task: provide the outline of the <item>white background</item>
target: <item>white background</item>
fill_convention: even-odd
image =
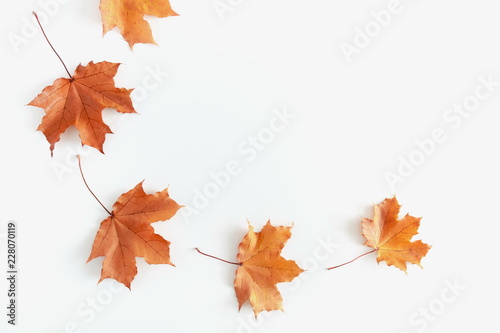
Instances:
[[[295,332],[309,330],[329,332],[445,332],[490,331],[497,328],[499,289],[497,238],[500,230],[498,222],[500,86],[458,125],[443,118],[448,109],[474,95],[480,76],[500,82],[499,3],[492,1],[401,1],[401,11],[348,62],[340,47],[342,42],[353,44],[357,30],[375,22],[370,12],[387,8],[389,1],[231,1],[233,10],[219,16],[211,1],[171,1],[180,17],[148,18],[159,46],[138,44],[131,50],[116,29],[102,38],[98,1],[69,1],[52,9],[44,28],[71,71],[80,63],[104,60],[123,63],[115,79],[117,87],[143,87],[144,79],[156,86],[133,100],[139,115],[124,115],[106,109],[105,119],[115,134],[107,135],[103,155],[91,147],[80,151],[89,185],[109,209],[118,197],[144,179],[145,191],[152,193],[169,186],[171,196],[181,204],[197,208],[193,197],[213,180],[209,174],[222,172],[229,161],[237,160],[241,169],[197,215],[178,214],[169,221],[153,224],[158,233],[171,241],[171,257],[176,266],[148,265],[139,257],[138,272],[130,291],[109,280],[98,284],[102,259],[86,263],[98,225],[107,215],[84,187],[73,158],[80,144],[75,130],[68,131],[56,145],[53,159],[43,134],[35,131],[44,113],[40,108],[26,106],[43,88],[66,73],[40,33],[22,27],[32,21],[31,10],[46,13],[41,1],[13,1],[0,13],[2,50],[1,75],[2,103],[0,125],[1,156],[0,253],[5,253],[6,221],[17,220],[19,249],[18,325],[14,328],[6,323],[7,282],[0,272],[0,332],[17,332]],[[284,299],[284,312],[262,313],[256,322],[248,303],[238,313],[233,284],[235,267],[197,254],[194,248],[234,261],[238,245],[247,230],[247,219],[259,230],[269,218],[274,225],[295,225],[282,255],[309,270],[292,283],[278,285]],[[339,264],[369,250],[360,234],[360,216],[372,217],[372,205],[396,194],[403,207],[401,212],[423,217],[418,238],[434,246],[422,261],[424,269],[411,265],[407,275],[395,268],[376,263],[374,253],[338,270],[326,271],[326,267]],[[285,109],[296,117],[251,159],[237,150],[242,145],[249,147],[248,138],[264,132],[277,110]],[[425,158],[392,189],[385,174],[398,172],[401,160],[411,156]],[[437,127],[447,136],[428,156],[418,152],[415,140],[427,140]],[[151,81],[151,70],[170,74]],[[0,254],[0,265],[5,272],[6,254]],[[466,287],[452,292],[450,283]],[[22,43],[14,46],[10,39],[23,38]]]

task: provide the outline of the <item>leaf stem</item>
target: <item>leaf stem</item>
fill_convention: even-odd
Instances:
[[[218,260],[231,264],[241,266],[241,263],[233,262],[222,259],[205,253],[201,251],[197,248],[194,249],[201,254]]]
[[[360,255],[353,259],[349,261],[339,265],[328,268],[326,269],[329,270],[334,269],[345,265],[351,263],[356,260],[362,257],[371,253],[375,252],[378,249],[374,249],[370,251]]]
[[[47,36],[45,32],[35,11],[32,12],[35,17],[40,28],[45,38],[49,45],[52,49],[61,62],[70,78],[70,80],[73,80],[73,78],[64,62],[55,49],[52,45]]]
[[[81,176],[85,185],[89,191],[97,201],[107,213],[111,216],[113,216],[113,215],[102,203],[93,192],[88,185],[84,176],[83,171],[81,165],[81,159],[79,155],[76,155],[77,158]]]

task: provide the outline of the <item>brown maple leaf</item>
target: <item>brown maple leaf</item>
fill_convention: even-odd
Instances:
[[[51,155],[56,142],[60,141],[60,135],[73,124],[78,130],[82,144],[91,146],[103,153],[103,144],[105,140],[105,135],[112,132],[102,119],[102,110],[107,107],[113,108],[122,113],[135,113],[130,96],[132,89],[116,88],[113,78],[116,74],[119,64],[104,61],[97,63],[90,62],[87,66],[79,65],[71,78],[58,78],[53,85],[45,88],[29,105],[45,108],[45,114],[37,130],[42,131],[50,144]]]
[[[249,300],[256,317],[261,311],[282,310],[282,298],[280,293],[276,286],[277,283],[286,282],[290,282],[303,271],[294,261],[285,259],[281,256],[281,252],[286,242],[291,236],[291,227],[273,227],[269,220],[261,231],[256,233],[253,228],[249,223],[249,230],[238,247],[239,251],[237,259],[241,266],[237,269],[234,285],[240,309],[245,302]]]
[[[398,216],[401,207],[395,197],[390,199],[386,199],[380,204],[374,206],[374,216],[373,220],[362,217],[362,234],[366,239],[365,245],[374,248],[378,253],[377,262],[385,261],[389,266],[392,265],[406,272],[407,270],[406,262],[416,264],[421,267],[420,261],[427,253],[431,246],[419,240],[411,242],[412,237],[418,233],[421,218],[414,217],[407,214],[399,221]]]
[[[121,195],[115,203],[109,217],[102,221],[94,241],[91,253],[87,262],[97,257],[105,256],[102,266],[100,282],[108,277],[122,283],[129,288],[137,272],[135,257],[143,257],[148,264],[168,264],[173,265],[170,259],[169,242],[159,235],[155,233],[151,223],[170,219],[182,206],[178,205],[168,194],[168,189],[152,194],[145,194],[141,182],[131,190]]]
[[[131,48],[137,43],[149,43],[156,44],[152,34],[151,28],[147,21],[144,19],[144,15],[150,15],[160,17],[176,16],[178,15],[171,7],[169,0],[101,0],[100,5],[103,27],[103,35],[115,27],[119,28],[122,35]]]

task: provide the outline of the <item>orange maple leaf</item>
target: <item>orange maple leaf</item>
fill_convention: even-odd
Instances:
[[[45,88],[29,105],[45,108],[45,114],[37,130],[42,131],[50,144],[51,155],[56,142],[60,141],[60,136],[69,127],[73,125],[78,129],[82,145],[88,145],[98,149],[102,154],[106,134],[112,132],[102,119],[102,110],[107,107],[113,108],[122,113],[135,113],[130,96],[132,89],[116,88],[113,78],[116,74],[120,64],[105,62],[95,63],[91,62],[86,66],[79,65],[71,78],[58,78],[53,85]]]
[[[168,264],[173,265],[170,259],[169,242],[159,235],[155,233],[151,223],[170,219],[182,206],[178,205],[168,194],[168,189],[152,194],[145,194],[141,182],[131,190],[121,195],[115,203],[109,217],[102,221],[94,241],[91,253],[87,262],[97,257],[105,256],[102,266],[100,282],[108,277],[122,283],[129,288],[137,272],[135,257],[143,257],[148,264]]]
[[[286,242],[291,236],[291,227],[273,227],[269,220],[261,231],[256,233],[253,228],[249,223],[249,230],[238,247],[239,251],[237,259],[241,266],[237,269],[234,285],[240,309],[245,302],[249,300],[256,317],[261,311],[282,310],[282,298],[280,293],[276,286],[277,283],[286,282],[290,282],[304,271],[294,261],[285,259],[281,256],[281,252]]]
[[[101,0],[100,5],[103,27],[103,35],[115,27],[119,28],[122,35],[131,48],[137,43],[149,43],[156,44],[152,34],[151,28],[147,21],[144,19],[144,15],[150,15],[163,18],[163,17],[174,16],[178,15],[171,7],[169,0]]]
[[[374,248],[378,253],[377,262],[385,261],[389,266],[393,265],[406,273],[407,269],[406,262],[416,264],[421,267],[420,261],[427,253],[431,246],[419,240],[411,242],[412,237],[418,233],[421,218],[414,217],[407,214],[399,221],[398,216],[401,207],[395,197],[390,199],[386,199],[380,204],[374,206],[374,216],[373,220],[362,217],[362,234],[366,239],[365,245]]]

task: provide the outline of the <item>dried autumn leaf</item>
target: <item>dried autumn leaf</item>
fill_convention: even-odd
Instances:
[[[112,132],[102,119],[102,110],[107,107],[113,108],[122,113],[135,113],[130,96],[132,89],[116,88],[113,78],[116,74],[120,64],[105,62],[95,63],[91,62],[86,66],[79,65],[71,78],[58,78],[53,85],[45,88],[29,105],[40,107],[44,109],[46,114],[43,118],[37,130],[42,131],[50,144],[51,155],[56,142],[60,141],[60,135],[73,124],[78,130],[82,144],[91,146],[103,153],[103,144],[105,140],[105,135]]]
[[[100,282],[108,277],[122,283],[129,288],[137,272],[135,257],[143,257],[148,264],[168,264],[173,265],[170,259],[169,242],[159,235],[155,233],[151,223],[170,219],[182,206],[178,205],[168,194],[168,189],[152,194],[145,194],[141,182],[131,190],[121,195],[115,203],[109,217],[102,221],[94,241],[91,253],[87,262],[97,257],[105,256],[102,266]]]
[[[362,234],[366,239],[365,245],[372,247],[378,251],[377,262],[385,261],[389,266],[392,265],[406,272],[407,270],[406,262],[416,264],[421,267],[420,261],[427,253],[431,246],[419,240],[411,242],[412,237],[418,233],[421,218],[414,217],[407,214],[399,221],[398,216],[401,207],[395,197],[390,199],[386,199],[380,204],[374,206],[374,216],[373,220],[362,217]]]
[[[115,27],[119,28],[122,35],[131,48],[137,43],[149,43],[156,44],[152,34],[151,28],[147,21],[144,19],[144,15],[150,15],[163,18],[163,17],[174,16],[178,15],[171,7],[169,0],[101,0],[100,5],[103,27],[103,35]]]
[[[290,282],[303,271],[294,261],[284,259],[281,255],[281,251],[287,241],[291,236],[291,227],[273,227],[269,220],[261,231],[256,233],[253,228],[249,223],[249,231],[240,244],[237,259],[241,266],[237,270],[234,285],[239,305],[239,309],[248,299],[254,311],[256,317],[261,311],[282,310],[282,298],[280,293],[276,286],[277,283],[286,282]]]

